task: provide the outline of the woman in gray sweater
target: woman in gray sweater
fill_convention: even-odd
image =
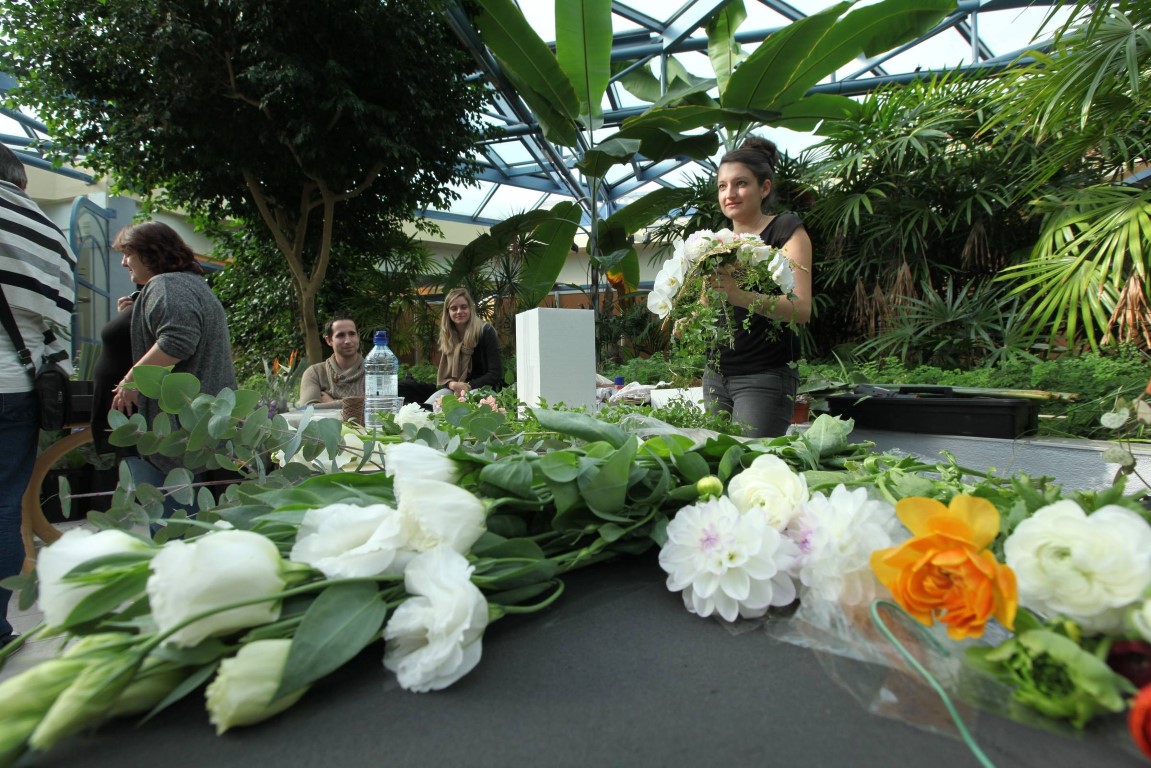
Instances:
[[[223,306],[209,288],[193,251],[171,227],[161,222],[147,222],[127,227],[116,236],[113,248],[123,254],[122,265],[128,269],[132,282],[143,286],[132,310],[131,337],[134,365],[114,391],[113,407],[127,414],[138,409],[150,426],[160,410],[156,402],[123,385],[132,381],[134,367],[138,365],[172,366],[174,371],[190,373],[200,381],[202,391],[215,394],[224,388],[237,389],[230,345],[228,324]],[[132,457],[129,461],[135,480],[160,486],[168,472],[182,465],[181,459],[154,454],[143,459]],[[166,502],[165,517],[170,516],[176,505]]]

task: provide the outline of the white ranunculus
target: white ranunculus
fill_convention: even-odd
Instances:
[[[486,509],[482,501],[468,491],[456,485],[432,480],[404,479],[395,483],[399,511],[402,517],[407,549],[417,552],[430,550],[442,544],[461,554],[466,554],[485,529]]]
[[[418,430],[428,426],[431,422],[432,418],[432,414],[424,409],[419,403],[407,403],[399,409],[395,417],[396,424],[400,426],[411,424]]]
[[[661,319],[665,318],[672,310],[674,306],[673,300],[673,296],[661,286],[657,284],[647,295],[647,309]]]
[[[789,574],[800,554],[796,544],[768,525],[761,515],[743,515],[727,497],[720,497],[681,509],[667,526],[667,542],[659,553],[660,567],[668,573],[667,588],[673,591],[682,591],[684,603],[689,611],[701,616],[719,615],[730,622],[738,617],[753,618],[763,616],[769,607],[787,605],[796,598],[795,584]]]
[[[729,481],[728,495],[737,508],[744,514],[758,512],[763,515],[768,524],[778,531],[782,531],[796,514],[800,504],[807,500],[808,496],[806,481],[802,475],[795,472],[779,457],[769,454],[762,454],[755,459],[751,465]]]
[[[45,621],[50,626],[62,625],[72,611],[86,596],[99,589],[100,585],[80,585],[65,581],[65,575],[82,564],[104,556],[127,553],[147,553],[153,548],[141,540],[122,531],[112,529],[95,532],[86,529],[74,528],[65,532],[57,541],[39,551],[36,569],[39,583],[38,604],[43,613]]]
[[[879,586],[869,563],[872,552],[891,546],[900,527],[891,503],[869,499],[866,489],[849,490],[841,484],[834,488],[829,497],[817,492],[799,506],[799,512],[787,529],[787,534],[795,540],[801,552],[798,568],[799,579],[809,594],[818,599],[854,605],[870,604]]]
[[[307,686],[272,700],[280,684],[291,645],[290,639],[265,639],[244,644],[236,655],[221,662],[214,678],[205,690],[206,706],[210,721],[216,728],[217,734],[222,734],[232,727],[250,725],[266,720],[292,706],[306,691]]]
[[[176,631],[165,640],[165,644],[180,647],[193,647],[208,637],[228,634],[237,630],[276,621],[280,613],[279,599],[271,599],[223,611],[216,610],[231,604],[260,597],[279,595],[286,583],[281,573],[281,557],[275,544],[264,536],[250,531],[226,530],[210,533],[190,541],[177,540],[168,542],[151,561],[152,573],[147,582],[147,590],[154,619],[160,632],[168,631],[194,616],[206,611],[218,611]]]
[[[385,473],[397,481],[412,479],[426,479],[442,482],[453,483],[458,479],[459,469],[455,462],[440,451],[422,444],[411,442],[401,442],[387,445],[384,449]]]
[[[383,662],[386,668],[396,673],[399,683],[404,689],[419,692],[444,689],[476,667],[482,655],[482,636],[489,619],[487,603],[482,593],[469,579],[473,570],[464,556],[445,547],[440,547],[414,557],[405,572],[405,588],[411,596],[395,610],[382,633],[387,645]]]
[[[405,546],[401,514],[393,507],[383,504],[360,506],[348,504],[333,504],[321,508],[308,510],[297,533],[296,540],[290,555],[291,560],[304,563],[320,571],[328,578],[350,578],[371,577],[387,573],[396,558],[397,552]]]
[[[1089,632],[1109,632],[1122,625],[1124,610],[1140,599],[1151,582],[1151,526],[1137,513],[1116,505],[1107,505],[1088,516],[1073,500],[1061,500],[1040,509],[1017,526],[1004,544],[1005,559],[1017,577],[1020,604],[1042,614],[1057,614],[1076,620]]]

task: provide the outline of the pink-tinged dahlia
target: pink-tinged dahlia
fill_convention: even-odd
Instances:
[[[752,618],[763,616],[769,607],[787,605],[796,598],[796,588],[788,572],[799,556],[798,546],[770,526],[763,515],[744,515],[726,496],[682,508],[667,527],[668,540],[660,552],[660,565],[668,573],[667,586],[671,591],[682,591],[685,605],[690,612],[704,617],[717,613],[729,622],[741,617]]]

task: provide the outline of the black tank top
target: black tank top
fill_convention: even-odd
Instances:
[[[732,307],[734,323],[733,346],[719,349],[718,367],[715,360],[709,361],[710,365],[724,375],[746,375],[759,373],[793,362],[799,358],[799,340],[795,332],[786,325],[781,325],[752,312],[750,322],[744,325],[749,313],[745,308]],[[803,226],[802,220],[796,213],[782,213],[772,219],[760,234],[763,243],[775,247],[783,247],[798,229]]]

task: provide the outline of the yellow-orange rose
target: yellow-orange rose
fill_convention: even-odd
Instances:
[[[1013,627],[1018,598],[1014,571],[997,561],[992,553],[986,550],[999,531],[999,513],[989,500],[958,494],[947,507],[937,500],[919,497],[903,499],[896,506],[897,515],[913,536],[898,546],[873,552],[870,563],[877,577],[892,593],[897,603],[922,624],[931,625],[937,619],[948,625],[948,635],[955,639],[981,636],[988,620],[993,616],[1008,629]]]

